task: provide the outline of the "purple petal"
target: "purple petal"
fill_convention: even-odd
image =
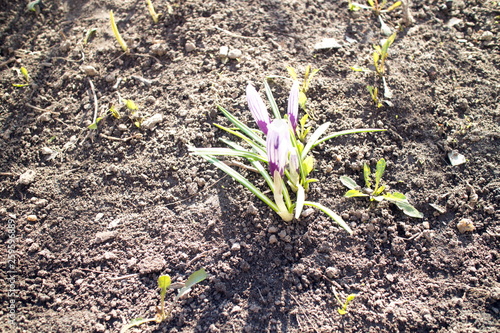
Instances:
[[[253,117],[261,131],[267,135],[268,131],[268,127],[271,122],[269,116],[267,109],[262,99],[254,87],[250,84],[248,84],[246,90],[246,94],[248,106],[251,112]]]
[[[295,132],[298,123],[298,119],[299,97],[299,85],[298,81],[294,81],[294,82],[290,91],[288,102],[288,107],[287,111],[289,120],[292,127]]]
[[[286,120],[280,119],[276,119],[269,125],[269,129],[266,141],[266,146],[270,170],[270,174],[274,175],[275,171],[278,171],[279,175],[283,176],[285,167],[287,163],[288,155],[291,148],[290,133],[289,126]]]

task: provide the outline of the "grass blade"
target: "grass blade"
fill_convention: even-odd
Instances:
[[[311,148],[313,148],[322,143],[330,139],[340,136],[349,134],[353,134],[371,132],[377,132],[386,131],[386,129],[375,129],[369,128],[367,129],[355,129],[339,131],[331,134],[315,142]]]
[[[272,209],[276,212],[280,211],[279,210],[276,204],[258,189],[257,187],[235,170],[227,165],[216,158],[212,156],[208,155],[199,155],[223,171],[230,176],[235,180],[244,186],[252,193],[256,196]]]
[[[268,82],[266,81],[268,80],[264,80],[264,83],[266,95],[270,104],[271,108],[272,111],[275,119],[280,119],[282,118],[275,100]]]
[[[305,200],[304,205],[314,207],[319,209],[322,211],[331,218],[352,236],[353,232],[351,229],[343,219],[338,215],[328,208],[320,204],[315,202],[306,201]]]
[[[237,127],[244,133],[252,140],[256,143],[262,146],[266,146],[265,140],[257,134],[256,134],[255,130],[252,129],[239,120],[228,111],[222,107],[218,105],[218,109]]]
[[[312,148],[317,145],[318,140],[321,135],[327,130],[330,124],[330,122],[326,122],[317,128],[308,141],[308,142],[303,150],[301,156],[303,161],[306,157],[307,157],[307,155]]]

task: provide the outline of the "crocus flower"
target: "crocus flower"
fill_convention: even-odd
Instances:
[[[295,132],[298,123],[298,119],[299,97],[299,85],[298,81],[294,81],[294,82],[290,91],[288,102],[288,107],[287,112],[290,123],[294,132]]]
[[[248,84],[246,90],[246,94],[248,106],[258,126],[263,133],[267,135],[269,126],[271,122],[269,116],[267,109],[262,99],[254,87],[250,84]]]
[[[278,176],[283,177],[285,167],[287,163],[288,154],[291,149],[290,132],[288,122],[282,119],[275,119],[269,126],[266,141],[266,148],[269,162],[270,174],[274,177]]]

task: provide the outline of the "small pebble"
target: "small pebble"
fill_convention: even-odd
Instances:
[[[334,267],[328,267],[325,272],[326,276],[331,279],[335,279],[335,278],[339,277],[340,273],[340,270],[338,268]]]
[[[42,155],[51,155],[55,153],[55,151],[47,147],[45,147],[41,148],[41,151],[40,151]]]
[[[96,222],[98,222],[104,215],[103,213],[100,213],[96,214],[96,216],[94,220]]]
[[[35,171],[31,170],[28,170],[19,176],[18,183],[22,185],[28,185],[34,182],[35,180],[35,175],[36,175]]]
[[[99,74],[95,67],[91,66],[82,66],[81,68],[86,75],[89,76],[97,76]]]
[[[301,214],[302,217],[307,217],[313,214],[314,213],[314,209],[312,208],[308,208],[304,210],[303,210]]]
[[[490,41],[492,40],[494,36],[492,32],[488,31],[484,31],[480,37],[479,38],[480,40],[485,41]]]
[[[185,51],[187,52],[191,52],[195,50],[196,49],[196,45],[195,44],[191,42],[187,42],[185,45]]]
[[[288,235],[287,234],[285,230],[283,230],[279,232],[278,235],[279,237],[283,239],[284,238]]]
[[[462,219],[457,223],[457,227],[460,233],[471,232],[475,230],[475,227],[472,220],[468,219]]]
[[[115,74],[112,73],[107,75],[104,78],[104,79],[106,82],[111,83],[115,82],[116,78]]]
[[[268,229],[268,232],[271,233],[276,233],[278,232],[278,228],[274,226],[270,226]]]
[[[37,220],[37,216],[35,215],[28,215],[27,217],[27,221],[34,222],[38,221]]]
[[[156,114],[152,116],[144,121],[141,126],[144,129],[151,129],[159,123],[163,121],[163,115],[161,114]]]
[[[231,59],[236,59],[241,57],[242,55],[242,51],[238,49],[233,49],[228,52],[227,57]]]
[[[238,242],[234,243],[233,244],[231,248],[231,251],[238,251],[242,248],[241,247],[240,243],[236,243]]]
[[[128,129],[126,125],[124,124],[120,124],[117,126],[118,130],[119,130],[123,132],[126,132]]]
[[[219,58],[225,58],[227,57],[229,52],[229,48],[226,46],[221,46],[219,52]]]
[[[45,112],[43,113],[37,118],[37,122],[43,123],[44,122],[48,122],[52,119],[51,117],[51,113],[49,112]]]
[[[276,235],[271,235],[269,238],[269,242],[270,244],[274,244],[278,242]]]
[[[109,252],[105,252],[103,256],[106,260],[110,260],[118,258],[117,257],[117,255],[115,253],[111,252],[107,251]]]

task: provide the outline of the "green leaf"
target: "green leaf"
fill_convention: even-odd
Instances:
[[[268,82],[267,80],[268,79],[264,80],[265,92],[275,119],[280,119],[282,118],[275,100]]]
[[[392,192],[394,193],[389,193],[384,195],[383,197],[387,200],[391,202],[408,202],[408,201],[405,195],[401,193],[397,192]]]
[[[257,154],[244,150],[239,150],[227,148],[195,148],[192,150],[194,155],[205,155],[228,156],[234,156],[243,157],[249,159],[257,160],[263,162],[268,163],[267,158]]]
[[[369,69],[364,67],[359,66],[355,65],[357,66],[351,66],[350,69],[357,72],[371,72],[373,71]]]
[[[29,3],[28,2],[27,9],[30,11],[36,12],[37,11],[37,7],[38,5],[38,9],[41,4],[41,0],[37,0],[33,1]]]
[[[286,69],[288,73],[292,78],[293,80],[297,80],[298,78],[296,71],[293,67],[287,66]]]
[[[305,176],[309,175],[309,173],[313,170],[314,166],[314,160],[313,156],[308,156],[303,160],[302,165],[303,167],[305,172]]]
[[[358,186],[356,182],[351,178],[347,176],[341,176],[340,179],[341,183],[347,187],[352,190],[357,188]]]
[[[193,286],[206,279],[207,275],[206,271],[203,268],[191,274],[186,282],[184,287],[180,289],[179,288],[178,294],[175,298],[175,300],[177,300],[184,295],[190,291]]]
[[[86,45],[94,34],[97,32],[97,28],[92,28],[88,30],[83,41],[83,44]]]
[[[306,107],[307,97],[305,93],[301,91],[299,91],[299,95],[298,102],[300,107],[301,107],[304,111]]]
[[[276,212],[280,211],[279,210],[276,204],[264,194],[253,184],[234,169],[212,156],[206,155],[199,155],[223,171],[230,176],[235,180],[244,186],[251,192],[255,195],[267,205]]]
[[[305,200],[305,191],[303,187],[299,184],[298,183],[297,194],[295,212],[295,219],[297,219],[298,220],[303,209],[304,204]]]
[[[96,117],[96,121],[88,126],[89,129],[96,130],[98,127],[98,123],[103,119],[102,117],[98,117],[97,119]]]
[[[237,127],[252,140],[263,147],[267,146],[266,145],[266,143],[264,139],[260,136],[255,133],[260,131],[253,130],[246,125],[235,117],[228,111],[222,107],[218,105],[218,109]]]
[[[423,214],[420,212],[410,204],[408,203],[401,202],[397,202],[396,204],[398,207],[398,208],[402,210],[405,215],[416,218],[423,218]]]
[[[150,318],[146,319],[142,318],[136,318],[132,320],[131,320],[129,324],[125,325],[121,328],[120,333],[124,333],[128,331],[129,329],[133,327],[138,326],[145,323],[150,322],[156,321],[156,319],[154,318]]]
[[[306,201],[305,200],[304,205],[314,207],[319,209],[322,211],[331,218],[340,226],[345,230],[351,235],[354,233],[351,229],[343,219],[338,215],[332,211],[328,208],[320,204],[315,202]]]
[[[387,12],[391,11],[395,9],[401,5],[402,5],[402,1],[397,1],[397,2],[390,6],[385,10],[382,12]]]
[[[313,148],[322,143],[328,140],[342,135],[353,134],[370,132],[374,132],[387,131],[384,129],[373,129],[370,128],[366,129],[355,129],[339,131],[329,135],[321,139],[316,141],[312,146],[312,148]]]
[[[378,188],[386,167],[386,163],[385,159],[382,158],[377,162],[375,176],[375,190],[376,192]]]
[[[304,160],[309,152],[314,146],[318,145],[318,140],[328,128],[330,126],[330,122],[326,122],[317,128],[313,134],[312,134],[303,151],[302,152],[301,158]]]
[[[171,279],[169,275],[163,275],[158,278],[158,286],[161,290],[162,294],[163,293],[168,289],[171,284]]]
[[[17,87],[22,87],[29,86],[29,84],[12,84],[12,86]]]
[[[344,196],[345,197],[349,197],[347,198],[354,197],[368,197],[369,195],[362,192],[358,190],[354,189],[347,191]]]
[[[117,111],[114,105],[112,105],[109,110],[109,111],[113,116],[114,118],[119,119],[121,118],[121,115],[118,110]]]
[[[125,102],[125,105],[128,109],[133,110],[138,110],[138,108],[134,101],[132,100],[127,99],[127,100],[123,101]]]
[[[363,167],[363,173],[365,185],[367,188],[371,188],[371,172],[370,167],[366,164],[364,162]]]
[[[265,147],[262,146],[246,136],[242,133],[239,131],[228,128],[218,124],[213,124],[217,127],[225,131],[238,137],[246,142],[259,154],[263,156],[267,155]],[[221,140],[221,141],[229,145],[228,140],[222,139]]]
[[[25,67],[21,67],[20,70],[26,81],[28,82],[30,81],[30,77],[28,71]]]

